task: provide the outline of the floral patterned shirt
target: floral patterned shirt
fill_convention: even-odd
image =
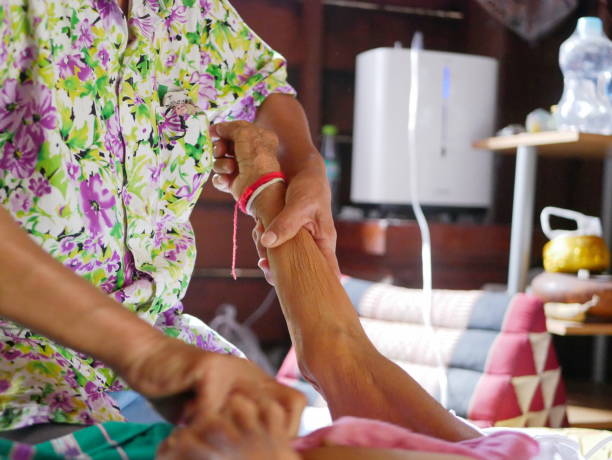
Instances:
[[[227,0],[131,0],[127,18],[114,0],[0,0],[0,203],[49,254],[166,333],[213,351],[240,353],[200,321],[182,313],[182,301],[195,261],[195,242],[189,216],[211,168],[211,142],[208,132],[209,122],[236,119],[253,120],[257,106],[272,92],[293,93],[286,81],[285,62],[245,25]],[[0,320],[0,431],[46,422],[89,423],[123,419],[108,392],[123,389],[122,381],[100,362],[59,345],[16,324]],[[176,101],[189,102],[194,111],[177,110]]]

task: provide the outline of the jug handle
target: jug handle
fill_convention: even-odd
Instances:
[[[561,217],[566,219],[575,221],[578,229],[580,227],[580,223],[586,216],[579,212],[557,207],[547,206],[541,212],[540,217],[540,221],[543,233],[551,240],[558,236],[560,236],[568,233],[568,230],[553,230],[550,226],[550,217],[553,216]]]

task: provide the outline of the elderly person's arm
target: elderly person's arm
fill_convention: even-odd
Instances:
[[[294,238],[282,245],[268,250],[271,269],[276,282],[276,288],[303,374],[318,388],[326,399],[334,418],[349,415],[382,420],[406,427],[418,432],[451,441],[457,441],[480,436],[477,432],[448,412],[403,370],[380,354],[366,337],[353,306],[335,274],[309,233],[302,228]],[[217,124],[216,131],[220,137],[233,142],[240,173],[234,181],[231,188],[235,198],[239,197],[243,190],[262,175],[280,169],[274,153],[279,143],[274,135],[244,122]],[[269,187],[254,200],[253,209],[255,216],[266,228],[283,208],[285,201],[285,186],[280,182]]]
[[[270,266],[276,281],[276,287],[303,373],[323,393],[335,418],[350,415],[387,421],[439,438],[455,441],[477,437],[478,433],[447,412],[408,375],[377,352],[366,337],[351,303],[330,266],[309,233],[302,228],[295,237],[277,248],[269,250]],[[174,431],[159,449],[159,460],[175,460],[187,458],[213,458],[221,460],[294,460],[299,458],[282,432],[278,417],[271,413],[262,414],[252,402],[236,394],[219,417],[206,423],[191,423]],[[246,189],[264,175],[279,171],[280,166],[275,155],[279,140],[272,133],[245,122],[216,124],[214,130],[222,139],[233,144],[239,171],[229,188],[235,199],[239,199]],[[304,460],[344,459],[349,460],[464,460],[461,456],[399,450],[325,446],[300,453]],[[254,199],[252,210],[266,228],[284,206],[285,185],[279,182],[270,185]]]
[[[116,370],[132,388],[153,399],[168,397],[180,393],[195,395],[195,407],[200,417],[207,417],[220,410],[229,394],[237,388],[264,407],[274,400],[285,410],[284,417],[288,433],[295,433],[304,401],[300,394],[276,382],[253,364],[244,359],[204,351],[164,335],[85,280],[79,277],[55,260],[26,235],[4,208],[0,205],[0,315],[28,327],[69,347],[97,358]],[[180,407],[172,411],[180,416]]]

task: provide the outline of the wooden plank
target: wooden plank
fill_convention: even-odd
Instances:
[[[322,57],[323,45],[323,5],[322,0],[310,0],[303,3],[303,17],[302,24],[304,55],[304,59],[301,71],[300,84],[300,99],[307,114],[312,135],[316,140],[321,126]]]
[[[474,148],[496,151],[503,153],[514,154],[518,146],[533,146],[538,147],[538,154],[543,155],[565,157],[583,157],[602,158],[612,151],[612,136],[606,135],[572,132],[552,131],[535,133],[524,133],[508,136],[501,136],[484,139],[474,142]]]
[[[547,319],[547,329],[549,333],[564,336],[581,336],[604,335],[612,335],[612,323],[582,323],[558,320],[551,319]]]
[[[612,386],[607,384],[599,384],[591,382],[586,382],[566,381],[568,404],[567,409],[568,419],[571,427],[582,428],[612,429]]]
[[[397,220],[373,220],[359,221],[337,220],[336,225],[338,233],[337,254],[342,272],[355,277],[376,281],[390,278],[395,284],[410,287],[421,287],[421,241],[418,226],[415,221]],[[435,288],[466,289],[477,289],[488,283],[503,283],[507,276],[509,226],[461,224],[448,224],[432,222],[430,226],[432,245],[433,283]]]

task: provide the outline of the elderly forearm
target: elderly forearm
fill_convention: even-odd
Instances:
[[[132,353],[143,344],[151,343],[163,335],[89,283],[55,260],[28,237],[1,205],[0,208],[0,255],[0,315],[41,333],[67,346],[96,357],[119,371],[132,357]]]
[[[454,441],[479,436],[476,432],[450,414],[400,368],[376,351],[363,330],[350,300],[309,233],[302,229],[296,237],[284,244],[268,251],[270,266],[276,281],[276,288],[302,370],[306,378],[313,382],[325,397],[334,418],[347,415],[379,419],[407,427],[419,432]],[[283,206],[284,185],[278,184],[271,187],[258,197],[253,205],[265,228]]]

